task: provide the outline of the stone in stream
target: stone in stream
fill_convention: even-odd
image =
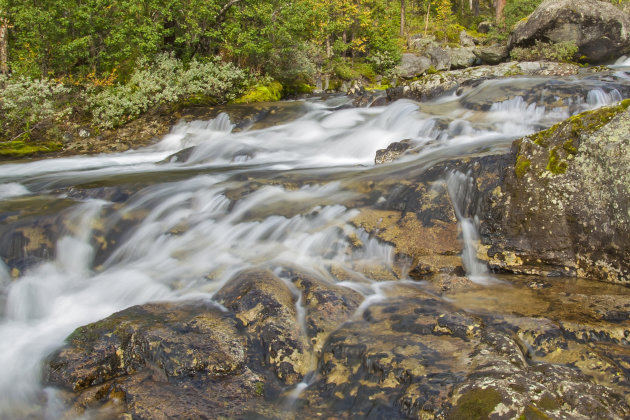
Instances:
[[[530,16],[517,24],[510,37],[509,48],[533,46],[535,41],[539,41],[556,43],[567,42],[574,43],[578,48],[578,53],[584,61],[591,63],[599,63],[614,59],[630,51],[630,16],[618,8],[609,3],[595,0],[546,0],[540,4]]]
[[[627,169],[630,164],[630,113],[627,109],[630,101],[623,101],[620,105],[596,110],[577,115],[546,130],[514,142],[510,167],[504,170],[500,185],[485,196],[481,229],[482,239],[487,246],[487,258],[492,268],[524,273],[544,273],[552,275],[575,275],[630,285],[630,180]]]
[[[527,348],[517,332],[520,327],[505,323],[529,319],[511,314],[513,298],[526,292],[519,285],[517,293],[512,286],[498,291],[509,300],[491,305],[485,289],[470,289],[452,295],[452,300],[445,301],[416,287],[405,285],[392,285],[383,301],[375,303],[365,310],[361,317],[346,323],[331,335],[323,349],[319,364],[319,379],[304,392],[298,405],[306,416],[334,416],[338,418],[436,418],[547,418],[623,418],[630,413],[624,394],[628,384],[614,380],[625,372],[623,350],[618,349],[612,354],[594,354],[587,363],[578,363],[578,367],[554,364],[553,359],[541,363],[522,349]],[[544,291],[534,293],[522,303],[535,310],[545,303]],[[582,355],[588,354],[588,346],[561,332],[571,348],[582,346]],[[562,308],[562,301],[571,299],[561,293],[555,294],[548,304]],[[478,300],[479,307],[474,310],[478,316],[462,308]],[[598,372],[583,368],[588,364],[604,363]],[[606,374],[613,380],[605,385],[597,382]],[[541,340],[531,344],[533,349],[545,346]],[[554,315],[567,317],[559,309]],[[615,327],[610,323],[602,328]]]
[[[297,298],[285,283],[270,272],[265,270],[243,271],[226,284],[215,296],[216,301],[223,305],[234,314],[241,322],[264,358],[264,363],[272,369],[280,380],[288,384],[295,384],[301,381],[305,374],[309,372],[313,364],[312,356],[307,338],[300,329],[297,317],[296,302]]]

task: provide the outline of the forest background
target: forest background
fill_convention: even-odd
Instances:
[[[460,30],[466,30],[479,37],[500,41],[505,39],[513,25],[533,11],[543,0],[161,0],[0,0],[0,150],[26,149],[34,131],[68,118],[88,120],[95,129],[108,129],[122,125],[150,109],[165,104],[212,104],[230,101],[254,101],[310,92],[322,79],[340,81],[361,78],[384,87],[396,79],[395,68],[412,35],[419,34],[448,43],[458,43]],[[476,31],[481,22],[492,23],[490,33],[481,35]],[[54,147],[58,142],[53,138],[47,147]]]

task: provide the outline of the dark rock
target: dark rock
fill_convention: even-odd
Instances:
[[[215,294],[215,300],[233,312],[244,325],[247,331],[254,339],[255,344],[259,347],[266,364],[274,370],[279,379],[289,384],[297,384],[311,368],[313,362],[309,344],[305,335],[301,330],[297,317],[296,303],[297,299],[286,283],[267,270],[242,271]]]
[[[535,41],[558,43],[565,42],[571,42],[578,46],[578,53],[584,61],[592,63],[599,63],[616,58],[630,51],[630,16],[609,3],[595,0],[546,0],[525,20],[518,24],[512,32],[509,43],[510,48],[517,47],[528,47],[533,45]]]
[[[492,28],[494,26],[491,22],[487,21],[482,21],[484,22],[480,22],[477,26],[477,32],[485,34],[489,32]]]
[[[232,315],[224,313],[215,306],[200,302],[174,304],[150,304],[128,308],[101,321],[78,328],[67,340],[67,344],[50,357],[45,375],[45,382],[67,390],[62,395],[76,416],[87,409],[99,410],[106,415],[125,413],[138,418],[207,418],[208,412],[236,415],[243,412],[247,401],[260,398],[259,385],[265,381],[264,377],[247,368],[247,338],[239,332],[239,323]]]
[[[398,142],[394,142],[389,145],[386,149],[380,149],[376,151],[375,162],[376,165],[387,163],[390,163],[396,160],[411,146],[409,139]]]

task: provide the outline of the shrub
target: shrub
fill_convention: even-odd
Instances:
[[[2,130],[0,137],[6,140],[14,140],[19,137],[29,138],[32,129],[42,123],[61,119],[71,111],[68,107],[64,107],[61,98],[70,91],[63,84],[44,79],[32,79],[25,77],[10,78],[0,74],[0,122]]]
[[[513,48],[510,55],[512,59],[520,61],[533,61],[542,60],[566,62],[573,60],[578,48],[574,42],[550,43],[545,43],[540,41],[536,41],[534,46],[528,47],[517,47]]]
[[[204,62],[194,60],[187,66],[169,54],[164,54],[157,57],[154,63],[148,63],[145,59],[139,62],[129,81],[125,84],[109,87],[99,91],[90,91],[87,98],[94,124],[102,128],[114,128],[134,119],[151,108],[164,104],[174,103],[202,96],[217,102],[225,102],[234,98],[241,90],[247,78],[245,72],[231,64],[220,63],[217,59]]]

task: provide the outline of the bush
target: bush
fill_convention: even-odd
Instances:
[[[151,108],[164,104],[174,103],[202,96],[215,102],[225,102],[234,98],[241,90],[247,78],[245,72],[231,64],[221,63],[216,59],[205,62],[193,60],[188,66],[168,53],[157,57],[153,64],[143,60],[139,62],[129,81],[125,84],[106,88],[101,91],[90,91],[87,98],[94,124],[102,128],[114,128],[134,119]]]
[[[19,137],[29,138],[32,129],[43,123],[61,119],[70,112],[69,108],[62,105],[62,97],[70,91],[63,84],[44,79],[32,79],[24,77],[10,78],[0,74],[0,122],[2,130],[0,137],[6,140],[14,140]]]
[[[520,61],[534,61],[543,60],[565,62],[573,61],[574,57],[578,50],[577,45],[573,42],[551,43],[544,43],[540,41],[536,41],[534,46],[530,47],[517,47],[513,48],[510,54],[512,59]]]

